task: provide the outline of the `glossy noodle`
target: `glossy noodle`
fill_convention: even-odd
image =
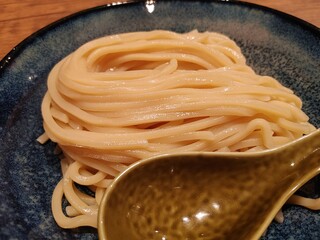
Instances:
[[[97,226],[97,215],[99,203],[105,190],[114,177],[138,160],[165,153],[204,151],[259,151],[280,146],[315,130],[305,113],[301,110],[302,102],[293,92],[271,77],[258,75],[247,65],[239,47],[229,37],[213,32],[200,33],[196,31],[180,34],[168,31],[156,31],[127,33],[103,37],[87,43],[65,58],[54,67],[48,77],[48,90],[43,100],[42,109],[45,133],[39,140],[43,142],[48,138],[57,143],[62,152],[61,166],[63,177],[54,190],[52,201],[53,214],[56,221],[62,228],[72,228],[80,226]],[[65,198],[68,204],[66,208],[62,207]]]

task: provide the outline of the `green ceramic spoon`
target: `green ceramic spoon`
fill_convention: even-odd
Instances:
[[[258,239],[266,229],[276,214],[291,195],[306,182],[320,172],[320,130],[277,149],[256,153],[192,153],[161,156],[144,160],[133,165],[116,178],[105,194],[100,207],[98,222],[99,239],[116,240],[125,240],[157,239],[162,240],[175,239],[238,239]]]

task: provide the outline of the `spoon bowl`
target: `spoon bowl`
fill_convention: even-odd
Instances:
[[[140,161],[132,165],[115,179],[104,195],[100,206],[98,222],[99,239],[112,240],[129,239],[134,240],[151,239],[257,239],[261,236],[277,213],[289,197],[305,183],[320,172],[320,131],[318,130],[300,139],[276,149],[254,153],[191,153],[164,155]]]

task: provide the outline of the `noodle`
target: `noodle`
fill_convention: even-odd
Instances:
[[[45,134],[38,139],[42,143],[48,138],[57,143],[63,153],[61,164],[63,177],[54,190],[52,201],[52,209],[55,220],[62,228],[72,228],[80,226],[97,226],[97,217],[98,207],[104,192],[114,177],[126,169],[128,165],[139,160],[164,153],[202,151],[259,151],[280,146],[316,129],[308,122],[308,118],[301,110],[302,102],[293,92],[271,77],[258,75],[245,63],[245,59],[236,43],[224,35],[211,32],[200,33],[196,31],[183,34],[160,30],[156,31],[127,33],[105,37],[88,42],[58,63],[51,71],[48,78],[48,91],[43,100],[42,106]],[[69,205],[63,210],[62,205],[64,196]]]

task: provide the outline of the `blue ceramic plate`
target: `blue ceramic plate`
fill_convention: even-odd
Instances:
[[[0,64],[0,215],[0,239],[97,239],[96,229],[87,228],[67,230],[59,228],[52,218],[50,204],[53,189],[61,177],[59,161],[53,153],[54,146],[51,142],[41,146],[35,139],[43,132],[40,108],[41,101],[46,89],[46,77],[55,63],[87,41],[104,35],[130,31],[162,29],[184,32],[195,29],[221,32],[231,37],[240,45],[250,64],[258,73],[271,75],[293,90],[303,99],[304,109],[311,119],[312,123],[320,127],[320,32],[318,28],[291,16],[266,8],[238,2],[198,1],[159,1],[154,5],[143,2],[131,3],[115,6],[105,6],[87,10],[63,19],[35,33],[20,44],[3,59]],[[320,212],[287,205],[284,209],[285,220],[283,224],[272,223],[264,239],[320,239]],[[300,193],[312,197],[319,197],[320,181],[314,178]]]

